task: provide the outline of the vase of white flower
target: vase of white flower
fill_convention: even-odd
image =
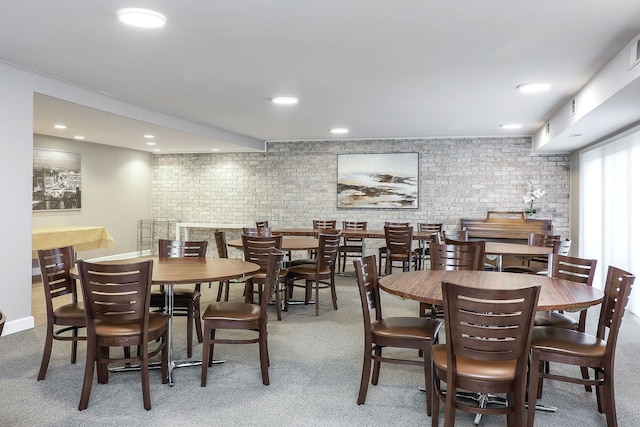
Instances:
[[[533,205],[534,201],[542,197],[546,194],[546,191],[539,188],[534,190],[532,181],[527,181],[528,187],[527,193],[523,197],[524,203],[528,205],[524,212],[527,218],[532,219],[536,217],[537,211]]]

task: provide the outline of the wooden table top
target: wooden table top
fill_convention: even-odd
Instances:
[[[553,252],[553,247],[535,246],[524,244],[513,243],[495,242],[487,241],[485,244],[485,255],[504,255],[527,256],[538,256],[547,255]]]
[[[559,310],[583,309],[601,302],[604,296],[601,290],[580,283],[538,275],[481,271],[467,271],[426,270],[392,274],[379,279],[380,288],[389,293],[405,298],[431,304],[442,304],[441,282],[445,281],[466,286],[494,289],[515,289],[535,285],[541,285],[541,290],[537,308],[544,311]]]
[[[315,238],[305,237],[289,237],[283,236],[281,249],[286,250],[304,250],[317,249],[319,241]],[[227,242],[228,246],[236,248],[243,248],[242,239],[234,239]]]
[[[150,257],[139,257],[120,260],[106,261],[104,263],[114,264],[115,263],[131,263],[143,261],[149,259],[153,259],[152,284],[157,285],[184,284],[229,280],[240,277],[258,271],[260,267],[256,264],[237,259],[225,258],[203,258],[193,257],[160,259],[157,257],[148,256]],[[74,267],[70,272],[73,277],[78,278],[77,268]]]

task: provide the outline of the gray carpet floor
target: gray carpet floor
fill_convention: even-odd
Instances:
[[[55,341],[46,381],[36,381],[44,338],[44,328],[40,327],[3,337],[0,342],[0,426],[145,426],[149,425],[186,426],[214,425],[223,426],[380,426],[431,425],[425,410],[421,368],[383,364],[379,384],[370,386],[366,404],[356,405],[362,362],[362,321],[355,279],[351,277],[338,277],[338,311],[331,309],[328,290],[321,294],[320,317],[314,316],[314,305],[293,305],[280,322],[270,312],[269,337],[271,386],[264,386],[261,381],[257,345],[221,345],[216,348],[216,357],[227,362],[209,368],[208,387],[200,388],[200,367],[181,368],[174,371],[175,386],[161,385],[159,371],[151,371],[151,411],[143,410],[139,373],[112,374],[107,385],[94,384],[88,409],[81,412],[77,411],[84,366],[84,344],[80,345],[79,364],[69,364],[69,344]],[[640,320],[627,312],[621,331],[616,362],[617,409],[620,426],[640,426],[640,369],[636,359],[640,353]],[[542,403],[559,407],[556,413],[536,412],[536,426],[604,426],[605,417],[598,413],[594,394],[586,393],[581,386],[548,381],[545,385]],[[383,294],[385,315],[417,315],[417,303]],[[175,321],[175,352],[178,357],[185,354],[185,325],[183,317]],[[484,416],[480,424],[486,427],[506,425],[506,418]],[[458,411],[456,425],[473,426],[473,416]],[[212,299],[216,289],[204,287],[204,300]],[[591,332],[598,314],[594,310],[589,316]],[[231,291],[234,298],[240,298],[240,286]],[[197,345],[193,353],[199,358],[202,345]]]

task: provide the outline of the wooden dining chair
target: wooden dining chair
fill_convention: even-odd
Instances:
[[[414,249],[414,254],[416,262],[416,270],[420,270],[424,269],[429,258],[429,244],[435,241],[436,237],[435,234],[442,232],[443,223],[417,223],[417,231],[430,234],[429,238],[418,240],[418,247]]]
[[[378,248],[378,275],[381,276],[385,273],[382,268],[383,261],[385,264],[385,268],[386,270],[387,248],[386,244]],[[411,224],[408,222],[395,222],[385,221],[384,226],[387,227],[409,227]]]
[[[533,274],[546,274],[548,267],[548,255],[542,256],[518,256],[522,265],[513,265],[505,266],[502,270],[503,272]],[[567,241],[562,241],[560,235],[552,235],[545,233],[537,233],[533,232],[529,234],[527,245],[532,246],[546,247],[553,248],[552,253],[559,254],[561,250],[563,255],[568,255],[568,253],[571,241],[568,238]],[[531,265],[532,261],[535,264]]]
[[[214,348],[215,344],[244,344],[259,343],[259,350],[261,371],[263,384],[268,386],[270,382],[268,370],[270,363],[269,355],[267,326],[268,322],[267,307],[278,284],[280,270],[284,255],[282,251],[272,248],[268,252],[268,257],[259,305],[245,302],[215,302],[208,305],[203,314],[204,330],[204,337],[202,358],[201,387],[206,387],[208,368],[213,365]],[[249,330],[258,332],[258,338],[221,338],[215,334],[224,329],[231,330]]]
[[[560,279],[567,280],[584,284],[588,286],[592,286],[595,275],[597,260],[566,256],[555,254],[549,254],[549,261],[548,276]],[[574,317],[558,311],[544,311],[536,313],[535,326],[550,326],[576,330],[585,333],[587,309],[580,311],[579,319],[577,321]]]
[[[356,238],[343,236],[343,241],[339,248],[337,264],[338,262],[338,271],[344,272],[345,270],[347,257],[360,257],[364,255],[365,247],[365,238]],[[342,230],[367,230],[367,221],[342,221]],[[340,263],[343,266],[340,268]]]
[[[412,249],[413,239],[413,227],[409,226],[390,226],[388,225],[384,227],[385,235],[386,253],[385,274],[391,274],[394,267],[398,267],[405,271],[409,271],[414,263],[414,258]],[[393,265],[400,262],[400,266]]]
[[[553,327],[535,327],[531,344],[531,362],[528,396],[528,426],[533,427],[534,423],[536,400],[542,398],[543,379],[547,379],[596,387],[597,406],[599,413],[605,413],[607,426],[614,427],[618,425],[617,420],[615,396],[614,371],[615,352],[618,335],[635,276],[628,272],[609,265],[596,335],[575,330]],[[577,378],[561,373],[546,372],[546,366],[548,362],[582,367],[595,370],[595,378]]]
[[[361,379],[357,402],[360,405],[365,403],[369,380],[374,385],[378,384],[381,362],[397,364],[421,366],[424,372],[426,403],[427,415],[431,414],[432,389],[431,384],[431,349],[432,343],[436,342],[441,323],[436,320],[417,317],[383,317],[376,263],[376,258],[373,254],[365,257],[354,260],[354,264],[362,308],[365,340]],[[394,348],[415,349],[421,352],[422,360],[384,356],[382,351],[386,348]],[[373,373],[371,370],[373,361]]]
[[[245,302],[250,303],[254,303],[254,295],[258,295],[259,299],[264,295],[262,289],[267,278],[267,269],[271,253],[271,249],[281,249],[283,236],[279,235],[275,236],[255,236],[242,234],[242,239],[244,255],[244,261],[259,265],[260,269],[249,277],[245,282]],[[287,269],[279,269],[278,283],[274,292],[275,294],[276,311],[278,320],[282,320],[282,311],[284,299],[285,285],[287,277]]]
[[[71,342],[71,364],[76,363],[78,341],[86,341],[86,335],[79,336],[79,330],[84,329],[86,325],[83,303],[79,302],[75,279],[70,276],[70,269],[74,267],[75,254],[73,246],[52,249],[38,250],[38,257],[44,293],[46,312],[47,317],[45,343],[37,379],[44,381],[48,367],[54,340]],[[56,303],[65,299],[69,301],[64,304]]]
[[[436,234],[435,239],[435,243],[444,244],[446,239],[452,240],[463,241],[469,241],[468,233],[468,229],[466,227],[459,230],[442,230]]]
[[[336,262],[341,236],[340,230],[321,230],[319,233],[319,242],[318,255],[316,261],[312,264],[305,264],[293,266],[288,269],[288,273],[286,281],[287,290],[285,293],[285,310],[288,310],[289,301],[292,295],[293,287],[303,287],[305,290],[305,305],[310,302],[312,287],[315,289],[315,315],[319,316],[319,291],[321,288],[330,289],[334,311],[337,310],[337,297],[335,283],[335,272]],[[304,280],[304,286],[294,283],[298,280]]]
[[[335,230],[337,226],[337,220],[312,220],[312,226],[314,231],[318,232],[324,230]],[[307,257],[293,260],[288,264],[291,266],[306,265],[310,264],[314,264],[317,258],[317,249],[309,249],[307,255]],[[318,238],[318,234],[315,234],[314,238]]]
[[[525,407],[528,363],[528,351],[532,335],[534,315],[541,287],[535,286],[518,289],[487,289],[463,286],[442,281],[446,343],[432,346],[433,367],[432,371],[434,396],[431,417],[433,427],[439,426],[439,401],[445,402],[445,426],[454,426],[456,410],[485,415],[507,414],[507,426],[520,427],[526,423],[526,411]],[[475,393],[492,393],[507,394],[506,406],[486,407],[482,405],[471,405],[457,395],[458,390]],[[441,387],[446,382],[446,393]]]
[[[430,270],[463,270],[480,271],[484,270],[485,241],[463,241],[446,239],[446,243],[441,244],[432,242],[429,246],[430,256]],[[443,310],[441,306],[420,302],[419,309],[419,316],[424,317],[429,316],[433,318],[441,318],[443,315]]]
[[[139,362],[143,395],[144,409],[151,410],[149,383],[149,359],[161,353],[162,384],[168,383],[168,338],[170,315],[156,312],[150,313],[150,294],[153,264],[152,260],[126,264],[106,264],[92,263],[81,260],[77,263],[82,287],[87,329],[87,351],[84,377],[79,406],[79,410],[87,409],[91,392],[95,367],[99,384],[108,383],[108,365]],[[134,357],[127,351],[124,357],[117,357],[110,354],[110,347],[122,348],[136,346],[138,350]],[[151,349],[148,343],[153,343]]]
[[[587,286],[592,286],[595,275],[597,260],[566,256],[555,254],[550,254],[548,261],[548,276],[565,280],[581,283]],[[534,322],[535,326],[557,327],[585,332],[586,327],[587,309],[580,310],[579,319],[560,311],[537,311]],[[586,380],[590,377],[587,367],[581,367],[582,378]],[[585,391],[591,392],[591,386],[585,383]],[[549,362],[545,367],[547,373],[549,369]]]
[[[200,319],[201,284],[197,283],[191,288],[187,288],[174,286],[173,293],[173,316],[180,316],[187,317],[187,357],[191,359],[193,351],[193,339],[194,325],[198,342],[202,343],[203,339],[202,326]],[[185,241],[177,240],[159,239],[158,244],[158,251],[159,259],[190,257],[205,258],[208,244],[208,241]],[[150,306],[157,309],[166,310],[166,293],[164,286],[160,286],[160,291],[152,291],[150,301]]]

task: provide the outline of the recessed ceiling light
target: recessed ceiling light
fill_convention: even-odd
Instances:
[[[159,13],[151,10],[136,8],[119,9],[117,16],[120,21],[133,26],[144,28],[156,28],[164,26],[166,23],[166,17]]]
[[[349,132],[349,129],[345,128],[334,128],[329,131],[333,134],[345,134]]]
[[[60,124],[55,124],[53,127],[57,129],[66,129],[67,127],[66,125]]]
[[[157,144],[154,142],[146,142],[146,145],[151,146],[153,146]]]
[[[154,152],[159,152],[162,150],[156,148],[156,149],[151,150]]]
[[[282,105],[293,105],[298,103],[298,98],[286,96],[282,96],[280,97],[276,97],[272,98],[272,102],[275,104]]]
[[[217,148],[212,148],[211,151],[214,152],[218,152],[221,150]]]
[[[517,86],[518,90],[524,93],[534,93],[547,91],[553,86],[549,83],[527,83],[529,84],[524,84]]]
[[[75,138],[73,139],[80,140],[84,140],[85,138],[84,136],[78,135],[73,137]]]
[[[514,123],[512,124],[505,124],[499,126],[504,129],[521,129],[523,125]]]
[[[152,139],[156,137],[155,136],[151,134],[146,134],[145,133],[144,138],[148,139]]]

